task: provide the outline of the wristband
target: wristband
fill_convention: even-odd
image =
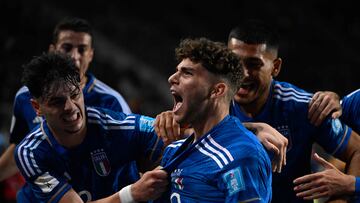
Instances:
[[[354,177],[356,178],[355,181],[355,193],[356,195],[360,195],[360,177]]]
[[[123,188],[118,192],[121,203],[136,203],[136,200],[135,202],[131,193],[131,186],[133,185],[129,185]]]

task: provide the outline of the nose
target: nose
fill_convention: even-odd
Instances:
[[[171,84],[179,83],[178,82],[177,76],[178,78],[177,73],[179,72],[175,72],[175,73],[171,75],[168,79],[168,82]]]
[[[79,54],[81,53],[79,53],[77,48],[73,48],[71,51],[70,55],[72,56],[70,57],[77,61],[78,60],[79,60],[81,55]]]
[[[249,77],[250,74],[249,69],[244,66],[243,67],[243,71],[244,77]]]
[[[67,98],[64,105],[64,110],[67,111],[73,111],[73,110],[75,106],[75,105],[72,99],[71,98]]]

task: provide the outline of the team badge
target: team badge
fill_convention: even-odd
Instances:
[[[139,127],[141,132],[151,132],[153,130],[153,126],[155,121],[156,120],[150,117],[145,116],[141,116],[139,120]]]
[[[110,163],[103,149],[98,149],[92,152],[91,153],[92,162],[95,170],[97,174],[101,176],[106,176],[110,174],[111,168]]]
[[[171,180],[173,183],[175,188],[181,190],[183,190],[184,187],[183,182],[183,177],[180,177],[181,173],[184,170],[182,169],[175,169],[174,172],[171,173]]]
[[[342,132],[342,125],[339,119],[332,119],[331,124],[332,125],[332,129],[337,136],[338,134],[339,136],[340,132]]]
[[[292,147],[292,139],[288,125],[283,125],[281,126],[277,126],[275,129],[289,140],[288,141],[287,151],[290,151]]]
[[[43,121],[43,117],[39,116],[36,116],[32,121],[33,124],[37,124],[42,122]]]
[[[245,190],[245,186],[242,174],[240,167],[239,167],[229,171],[222,175],[223,180],[225,183],[230,196],[240,191]]]

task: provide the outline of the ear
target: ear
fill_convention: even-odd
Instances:
[[[35,99],[30,99],[31,104],[37,115],[37,116],[41,116],[42,114],[40,108],[39,102]]]
[[[56,48],[54,44],[50,44],[48,50],[48,52],[53,52],[57,49],[54,48]]]
[[[219,97],[225,95],[228,90],[228,86],[224,83],[223,82],[219,83],[215,84],[215,85],[211,93],[211,98],[214,98]]]
[[[274,67],[273,68],[272,72],[272,76],[275,77],[280,73],[282,63],[282,59],[280,58],[276,58],[273,62]]]

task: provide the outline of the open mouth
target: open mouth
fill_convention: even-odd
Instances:
[[[255,88],[255,83],[249,82],[246,82],[242,83],[237,93],[240,94],[248,94],[249,92],[250,91]]]
[[[77,121],[80,117],[80,112],[75,112],[77,113],[73,113],[63,117],[63,121],[66,122],[72,122]]]
[[[175,111],[179,110],[183,103],[183,99],[182,98],[179,94],[174,91],[171,91],[172,94],[174,99],[174,103],[173,112],[177,112]]]

